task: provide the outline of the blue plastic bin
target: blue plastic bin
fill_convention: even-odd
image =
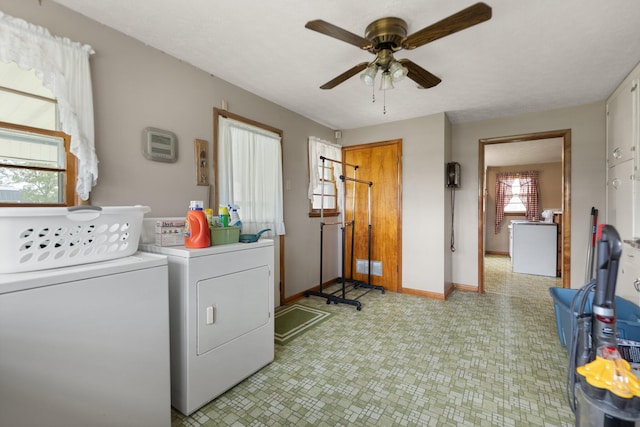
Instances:
[[[551,287],[549,290],[554,302],[557,331],[561,344],[566,347],[568,342],[571,338],[573,321],[577,315],[578,312],[570,313],[571,301],[579,289],[568,289],[555,287]],[[618,338],[635,341],[640,341],[640,307],[623,298],[615,296],[616,306],[617,328]],[[590,292],[588,298],[585,308],[585,312],[591,313],[591,309],[594,292]]]

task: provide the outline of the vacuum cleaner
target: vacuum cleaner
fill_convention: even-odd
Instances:
[[[596,276],[576,293],[571,302],[571,312],[575,314],[569,351],[569,365],[567,381],[567,395],[570,405],[576,416],[576,427],[619,427],[640,426],[640,382],[631,371],[629,363],[621,357],[617,347],[615,293],[618,268],[622,250],[622,243],[616,229],[610,225],[599,225],[597,235]],[[591,310],[586,309],[591,301]]]

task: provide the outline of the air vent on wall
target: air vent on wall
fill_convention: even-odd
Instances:
[[[164,162],[176,162],[178,153],[177,152],[177,138],[175,134],[171,132],[151,127],[146,127],[142,133],[142,149],[144,157],[150,160]]]

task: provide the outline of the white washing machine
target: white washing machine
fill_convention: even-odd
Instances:
[[[0,274],[0,426],[84,427],[89,426],[171,426],[170,399],[168,285],[168,270],[166,257],[138,252],[131,256],[113,260],[25,273]]]
[[[144,244],[140,245],[140,250],[167,255],[169,264],[171,363],[171,402],[175,408],[186,415],[190,414],[274,360],[274,314],[273,241],[265,239],[254,243],[240,243],[223,245],[200,249],[188,249],[183,246],[166,247]]]

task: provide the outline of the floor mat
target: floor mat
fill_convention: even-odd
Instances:
[[[278,311],[275,316],[275,342],[282,345],[286,344],[290,341],[299,336],[311,328],[328,319],[332,313],[298,304],[294,304],[290,306]]]

